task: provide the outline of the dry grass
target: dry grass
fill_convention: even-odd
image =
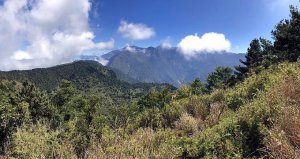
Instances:
[[[223,113],[225,108],[223,103],[216,102],[218,103],[211,104],[210,113],[207,118],[206,121],[205,120],[207,126],[210,127],[216,125],[220,120],[221,116]]]
[[[273,124],[273,129],[270,130],[266,139],[265,138],[266,147],[268,151],[270,158],[282,158],[287,159],[300,158],[300,80],[295,77],[289,77],[281,82],[273,91],[273,95],[276,94],[278,99],[280,99],[283,106],[283,110],[280,116],[277,117]]]
[[[290,143],[284,131],[275,129],[274,129],[270,131],[268,136],[269,137],[265,138],[265,143],[269,158],[279,159],[292,159],[296,157],[294,156],[297,156],[295,149]]]
[[[87,151],[86,158],[95,159],[142,159],[146,158],[165,159],[171,159],[176,158],[181,153],[180,149],[176,148],[173,143],[172,143],[175,139],[171,132],[165,131],[159,131],[155,132],[149,128],[145,129],[140,129],[133,134],[129,136],[125,136],[121,137],[117,135],[113,140],[109,139],[109,137],[105,136],[109,134],[104,134],[103,138],[99,141],[92,144],[91,148]]]

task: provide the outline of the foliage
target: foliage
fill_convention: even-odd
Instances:
[[[276,29],[272,31],[272,33],[274,40],[274,44],[275,52],[278,57],[280,61],[285,61],[285,60],[293,62],[297,61],[298,58],[300,54],[300,37],[299,39],[300,33],[300,14],[299,10],[294,6],[290,6],[290,19],[283,20],[274,28]]]
[[[140,99],[138,102],[139,109],[142,111],[145,109],[150,108],[162,108],[166,103],[170,102],[171,98],[171,94],[170,93],[171,90],[168,86],[161,91],[155,91],[157,90],[152,91]]]
[[[196,78],[190,85],[192,94],[195,95],[205,94],[207,91],[206,85],[202,82],[201,82],[200,78]]]
[[[95,61],[76,61],[72,63],[56,66],[55,67],[38,69],[24,71],[20,71],[0,72],[0,79],[12,80],[23,81],[29,81],[41,89],[51,92],[61,84],[65,80],[71,82],[78,91],[85,94],[89,94],[93,95],[104,94],[112,99],[117,103],[122,103],[128,101],[146,94],[150,90],[155,87],[159,88],[165,86],[164,84],[151,84],[141,83],[131,84],[118,80],[114,72],[106,67]]]
[[[36,102],[47,101],[49,105],[40,108],[55,108],[52,112],[52,117],[42,115],[38,118],[30,113],[32,110],[26,100],[31,94],[41,94],[38,89],[25,89],[34,91],[21,96],[17,94],[29,85],[16,82],[2,81],[1,89],[12,92],[2,91],[2,104],[12,97],[11,93],[15,92],[14,98],[24,99],[21,114],[15,114],[18,111],[11,111],[10,117],[4,120],[18,123],[19,125],[11,124],[6,139],[3,143],[3,154],[12,158],[37,158],[41,157],[52,158],[172,158],[286,158],[299,155],[299,126],[300,68],[300,61],[296,63],[286,63],[275,65],[260,73],[252,75],[243,82],[225,90],[216,90],[209,94],[194,95],[191,93],[185,96],[175,97],[182,95],[182,89],[174,92],[167,89],[151,92],[139,101],[134,101],[129,105],[123,105],[115,106],[113,101],[105,96],[90,96],[79,93],[70,82],[65,81],[52,93],[45,99],[37,98]],[[15,104],[14,107],[6,105],[7,110],[19,106],[14,103],[6,102],[6,104]],[[26,118],[18,118],[18,115],[23,117],[25,111]],[[32,145],[29,150],[25,145]],[[191,85],[186,87],[191,90]],[[1,133],[6,132],[1,128]],[[6,116],[1,115],[2,119]]]
[[[233,70],[231,68],[227,67],[217,67],[214,72],[210,73],[207,78],[207,89],[211,91],[217,89],[225,89],[232,85],[234,81]]]
[[[49,120],[52,119],[54,112],[54,107],[50,104],[49,100],[48,95],[41,91],[31,84],[27,82],[20,83],[13,81],[9,81],[3,80],[5,81],[0,81],[0,115],[1,113],[0,120],[0,143],[1,147],[0,149],[0,153],[3,153],[4,149],[3,145],[4,146],[9,139],[13,132],[15,132],[17,127],[22,125],[23,123],[34,122],[34,123],[41,119],[45,118]]]
[[[75,158],[73,151],[72,144],[67,141],[61,141],[58,135],[62,132],[56,131],[51,131],[48,124],[44,124],[39,123],[35,125],[23,125],[13,134],[12,139],[10,157],[13,158],[45,158],[43,157],[52,158]]]
[[[242,66],[240,65],[234,68],[236,69],[235,73],[237,77],[238,80],[242,80],[254,73],[258,73],[260,72],[262,68],[267,68],[272,64],[276,62],[276,58],[273,54],[273,47],[272,43],[268,40],[261,38],[259,39],[255,39],[251,41],[250,46],[247,51],[245,58],[245,61],[239,60],[242,64]]]
[[[255,39],[251,42],[245,57],[247,57],[245,61],[240,60],[241,65],[235,67],[236,71],[235,72],[237,79],[241,81],[250,75],[254,73],[258,73],[263,69],[267,68],[273,64],[278,64],[276,63],[287,61],[292,62],[296,62],[299,57],[300,53],[300,36],[299,38],[300,32],[300,12],[296,6],[290,6],[290,19],[286,19],[281,21],[277,24],[272,32],[274,43],[268,40],[262,38],[258,39]]]

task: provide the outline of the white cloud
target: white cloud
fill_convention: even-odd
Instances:
[[[100,63],[104,66],[106,66],[109,62],[110,61],[100,56],[96,56],[92,59],[89,60],[93,60],[96,61]]]
[[[77,58],[81,52],[93,49],[108,49],[114,47],[114,39],[107,42],[94,43],[95,36],[89,26],[89,15],[91,4],[88,0],[5,0],[3,6],[0,6],[0,70],[23,69],[28,69],[38,67],[46,67],[71,61]]]
[[[164,49],[168,49],[172,48],[172,44],[169,42],[163,42],[161,45],[162,48]]]
[[[226,39],[224,34],[221,34],[212,32],[210,33],[206,33],[201,37],[196,34],[197,35],[191,35],[187,36],[181,40],[178,46],[179,51],[185,55],[187,57],[192,57],[198,54],[204,53],[210,53],[226,51],[230,51],[231,45],[230,41],[227,39]]]
[[[151,28],[144,24],[140,23],[129,23],[126,21],[122,20],[118,29],[118,32],[121,33],[124,38],[127,38],[131,40],[145,40],[154,37],[156,33],[155,32],[153,28]]]
[[[126,44],[125,50],[129,51],[127,52],[132,52],[133,53],[137,52],[136,48],[133,47],[128,44]]]
[[[101,57],[97,58],[96,61],[97,61],[103,65],[104,66],[106,66],[109,62],[109,60],[107,60]]]
[[[26,52],[20,50],[16,52],[15,52],[13,56],[12,55],[12,59],[20,61],[21,60],[29,60],[33,58],[28,54],[30,53]]]
[[[97,48],[100,49],[106,50],[109,49],[113,49],[115,44],[115,43],[114,39],[110,39],[112,40],[105,42],[101,42],[97,44],[96,45]]]

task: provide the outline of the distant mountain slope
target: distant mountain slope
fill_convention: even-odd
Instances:
[[[145,84],[141,83],[131,84],[118,80],[115,73],[111,70],[106,67],[95,61],[77,61],[72,63],[68,64],[61,65],[49,68],[45,68],[37,69],[22,71],[14,71],[4,72],[0,71],[0,79],[17,80],[19,81],[28,80],[44,90],[51,91],[59,85],[62,80],[68,80],[73,82],[77,88],[83,92],[90,93],[96,93],[100,92],[108,95],[114,99],[120,99],[118,98],[127,99],[133,98],[139,96],[147,92],[153,87],[158,86],[162,86],[155,84]]]
[[[130,49],[126,48],[114,51],[111,52],[102,56],[104,59],[109,61],[107,66],[125,75],[142,82],[169,83],[177,86],[181,83],[185,83],[189,82],[199,76],[203,81],[208,74],[214,70],[218,66],[226,66],[231,67],[235,66],[239,64],[239,59],[244,59],[244,54],[228,53],[227,52],[221,53],[203,53],[196,56],[188,59],[181,54],[176,48],[164,49],[160,47],[156,47],[142,48],[132,46]]]

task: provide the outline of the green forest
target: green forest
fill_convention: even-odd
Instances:
[[[100,65],[90,61],[80,61],[58,67],[28,71],[0,72],[0,158],[63,158],[112,159],[156,158],[160,159],[177,158],[284,158],[289,159],[300,158],[300,12],[296,7],[290,6],[290,18],[280,21],[271,32],[273,40],[258,37],[252,41],[245,56],[245,60],[240,60],[241,64],[233,69],[224,67],[219,67],[213,72],[209,74],[205,82],[198,78],[189,84],[180,86],[177,90],[172,85],[163,84],[131,84],[117,80],[116,75],[111,71]]]

